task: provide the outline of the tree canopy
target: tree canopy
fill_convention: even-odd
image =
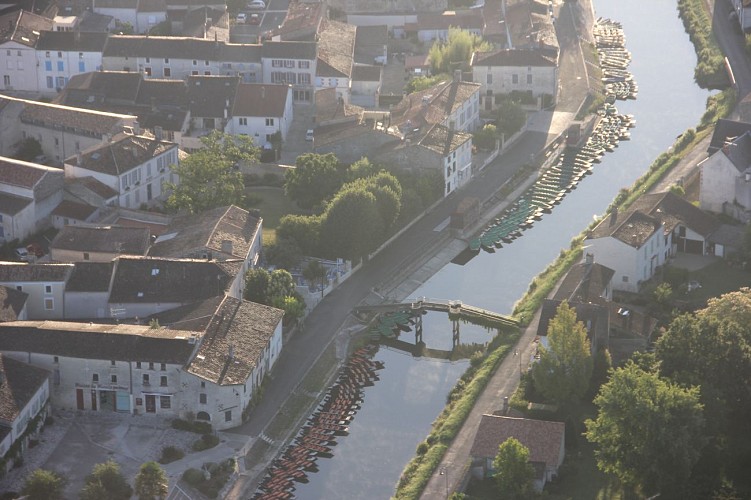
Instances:
[[[497,130],[508,138],[520,130],[524,125],[527,118],[526,113],[519,103],[515,102],[510,97],[505,97],[499,102],[497,110]]]
[[[244,193],[244,182],[242,174],[236,167],[239,163],[256,161],[258,154],[258,148],[254,146],[251,138],[243,135],[229,135],[216,130],[201,138],[203,147],[182,160],[178,166],[170,167],[179,177],[178,185],[167,183],[172,192],[167,202],[168,209],[183,210],[192,213],[199,213],[220,206],[241,203]]]
[[[26,479],[21,491],[22,494],[27,496],[28,500],[62,500],[64,497],[64,490],[67,483],[67,480],[56,473],[48,470],[40,469],[35,469]]]
[[[112,459],[104,463],[96,464],[93,469],[91,474],[86,478],[84,488],[81,493],[81,500],[96,500],[105,498],[113,500],[127,500],[131,498],[133,490],[122,474],[119,464]]]
[[[321,225],[321,241],[325,242],[328,255],[339,256],[352,260],[356,260],[374,250],[384,230],[384,224],[379,212],[376,198],[374,194],[362,189],[345,189],[338,193],[326,210]]]
[[[168,480],[166,474],[157,462],[150,461],[141,465],[140,469],[135,478],[135,494],[142,500],[151,500],[162,499],[166,497],[168,493]]]
[[[494,460],[493,465],[500,498],[512,500],[524,500],[532,497],[533,489],[534,469],[529,461],[529,449],[523,445],[516,438],[509,438],[499,445],[499,450]]]
[[[437,41],[430,47],[429,54],[432,70],[434,74],[443,73],[450,73],[458,69],[468,69],[472,54],[477,51],[484,52],[492,50],[492,46],[487,42],[483,40],[481,36],[456,27],[450,27],[447,41],[443,42]]]
[[[598,408],[597,418],[586,422],[588,440],[596,445],[595,455],[598,466],[602,471],[616,475],[624,484],[641,489],[644,496],[658,493],[667,498],[680,497],[695,464],[706,441],[703,436],[704,420],[698,387],[682,387],[652,372],[646,371],[629,360],[624,367],[616,369],[607,383],[602,386],[594,402]]]
[[[297,292],[295,282],[289,271],[282,269],[277,269],[271,272],[262,268],[251,268],[246,272],[244,298],[247,300],[279,308],[285,310],[285,322],[293,322],[302,317],[305,310],[305,302]]]
[[[285,192],[289,198],[296,202],[299,207],[306,209],[311,209],[322,206],[324,202],[331,198],[339,190],[346,180],[346,167],[340,165],[338,160],[333,153],[323,154],[308,153],[297,157],[296,162],[296,167],[287,171],[285,175]]]
[[[559,305],[556,315],[550,320],[547,334],[549,349],[540,346],[540,360],[532,366],[532,376],[536,388],[547,400],[563,403],[574,402],[582,397],[589,387],[593,367],[593,363],[586,329],[583,323],[577,320],[576,311],[565,301]]]

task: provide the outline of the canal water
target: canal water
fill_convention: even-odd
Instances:
[[[699,122],[709,93],[694,85],[693,74],[696,58],[693,48],[678,16],[675,0],[595,0],[596,15],[622,22],[626,37],[626,48],[634,54],[630,69],[639,87],[638,100],[616,103],[619,113],[635,115],[637,124],[631,131],[631,141],[622,141],[614,153],[609,153],[564,201],[512,244],[490,254],[483,252],[463,266],[448,264],[412,295],[453,300],[508,314],[534,277],[546,267],[595,216],[601,215],[620,189],[629,186],[646,171],[653,159],[671,146],[677,136]],[[375,385],[365,388],[363,405],[350,426],[350,435],[339,439],[332,459],[318,459],[319,472],[309,475],[310,483],[297,485],[296,496],[302,499],[386,499],[392,496],[401,471],[430,430],[430,424],[444,407],[446,396],[469,363],[414,357],[401,351],[382,347],[374,357],[386,365]],[[446,316],[432,313],[424,317],[424,340],[431,349],[450,349],[452,340],[452,327]],[[491,336],[484,328],[462,323],[461,343],[486,342]],[[414,341],[413,334],[404,333],[402,339]]]

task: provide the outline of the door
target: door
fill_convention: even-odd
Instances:
[[[145,402],[146,412],[149,413],[155,413],[156,411],[156,396],[154,395],[145,395]]]
[[[96,390],[92,390],[91,393],[91,409],[96,411],[97,409],[97,392]]]
[[[76,397],[77,409],[79,410],[83,410],[84,408],[84,399],[83,390],[81,389],[76,389]]]

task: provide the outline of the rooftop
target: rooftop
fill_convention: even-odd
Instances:
[[[318,63],[315,75],[325,77],[350,77],[352,72],[355,41],[357,27],[349,24],[336,21],[323,20],[318,36]]]
[[[57,263],[31,264],[7,262],[0,261],[0,283],[44,282],[65,282],[73,270],[73,264]]]
[[[53,26],[52,20],[25,10],[19,10],[0,16],[0,42],[12,41],[31,48],[35,47],[41,32],[51,30]]]
[[[240,80],[238,76],[189,76],[187,81],[188,91],[188,105],[192,117],[205,117],[224,118],[224,110],[228,111],[232,109]]]
[[[53,175],[62,175],[61,169],[41,165],[11,158],[0,156],[0,184],[5,184],[11,186],[33,189],[47,174]]]
[[[529,449],[529,462],[543,462],[549,466],[557,466],[564,441],[565,423],[557,422],[491,415],[482,416],[470,454],[474,457],[493,458],[497,455],[499,446],[508,439],[512,437],[516,439]]]
[[[284,116],[286,108],[287,100],[291,98],[291,85],[261,84],[252,84],[242,83],[237,86],[236,94],[232,111],[232,116],[267,117],[280,117]]]
[[[17,320],[19,315],[25,306],[28,294],[10,287],[0,286],[0,322],[15,321]]]
[[[269,59],[285,59],[308,60],[315,60],[317,56],[317,46],[316,42],[310,41],[281,41],[277,42],[271,41],[265,41],[262,47],[262,57]]]
[[[148,228],[107,226],[101,227],[75,226],[64,226],[50,244],[50,249],[72,251],[119,254],[138,255],[142,256],[146,254],[150,241],[150,232]]]
[[[112,278],[113,262],[76,262],[71,275],[66,284],[66,292],[108,292],[110,284]]]
[[[536,50],[506,49],[490,52],[477,52],[473,54],[471,66],[494,66],[517,67],[556,67],[557,63],[554,59]]]
[[[463,144],[472,139],[472,135],[468,133],[460,131],[452,130],[440,124],[432,126],[419,142],[420,145],[433,151],[444,157],[456,150]]]
[[[283,40],[300,40],[313,39],[323,18],[326,9],[322,2],[304,2],[290,2],[287,14],[279,28],[274,32],[280,35]]]
[[[614,270],[600,264],[593,262],[582,262],[571,267],[556,291],[554,298],[558,300],[567,300],[572,303],[577,302],[587,303],[588,302],[598,302],[611,280],[614,274]]]
[[[2,376],[0,386],[0,420],[9,423],[13,423],[43,384],[49,377],[49,371],[35,367],[8,357],[0,353],[0,372]]]
[[[30,205],[34,201],[32,198],[22,197],[5,193],[6,192],[0,192],[0,213],[11,216],[14,216]]]
[[[414,92],[404,97],[397,105],[391,109],[391,126],[400,126],[420,127],[424,125],[432,125],[445,122],[449,116],[475,94],[479,94],[481,84],[451,80],[442,82],[422,91]]]
[[[57,216],[79,221],[88,221],[89,218],[98,211],[98,208],[94,206],[69,200],[64,200],[52,211],[51,215]]]
[[[41,33],[36,48],[40,51],[66,51],[89,52],[102,52],[108,37],[108,33],[99,32],[97,33],[89,33],[76,31],[72,32],[45,31]]]
[[[176,144],[166,141],[161,141],[151,137],[121,134],[113,138],[112,142],[97,145],[86,150],[80,154],[80,159],[74,156],[66,159],[65,162],[70,165],[74,165],[87,170],[113,176],[118,176],[155,158],[172,149],[177,148]]]

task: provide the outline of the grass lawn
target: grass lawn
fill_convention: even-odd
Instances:
[[[726,261],[720,260],[704,268],[689,274],[689,279],[698,281],[702,287],[689,293],[689,297],[704,301],[709,298],[714,297],[718,297],[723,294],[740,289],[742,287],[747,287],[751,286],[751,273],[747,271],[729,266]]]
[[[284,188],[263,186],[254,186],[245,188],[245,194],[246,200],[245,209],[255,208],[260,210],[263,221],[263,236],[264,244],[270,244],[276,242],[276,230],[279,224],[281,217],[288,214],[301,214],[306,213],[293,202],[284,195]]]

